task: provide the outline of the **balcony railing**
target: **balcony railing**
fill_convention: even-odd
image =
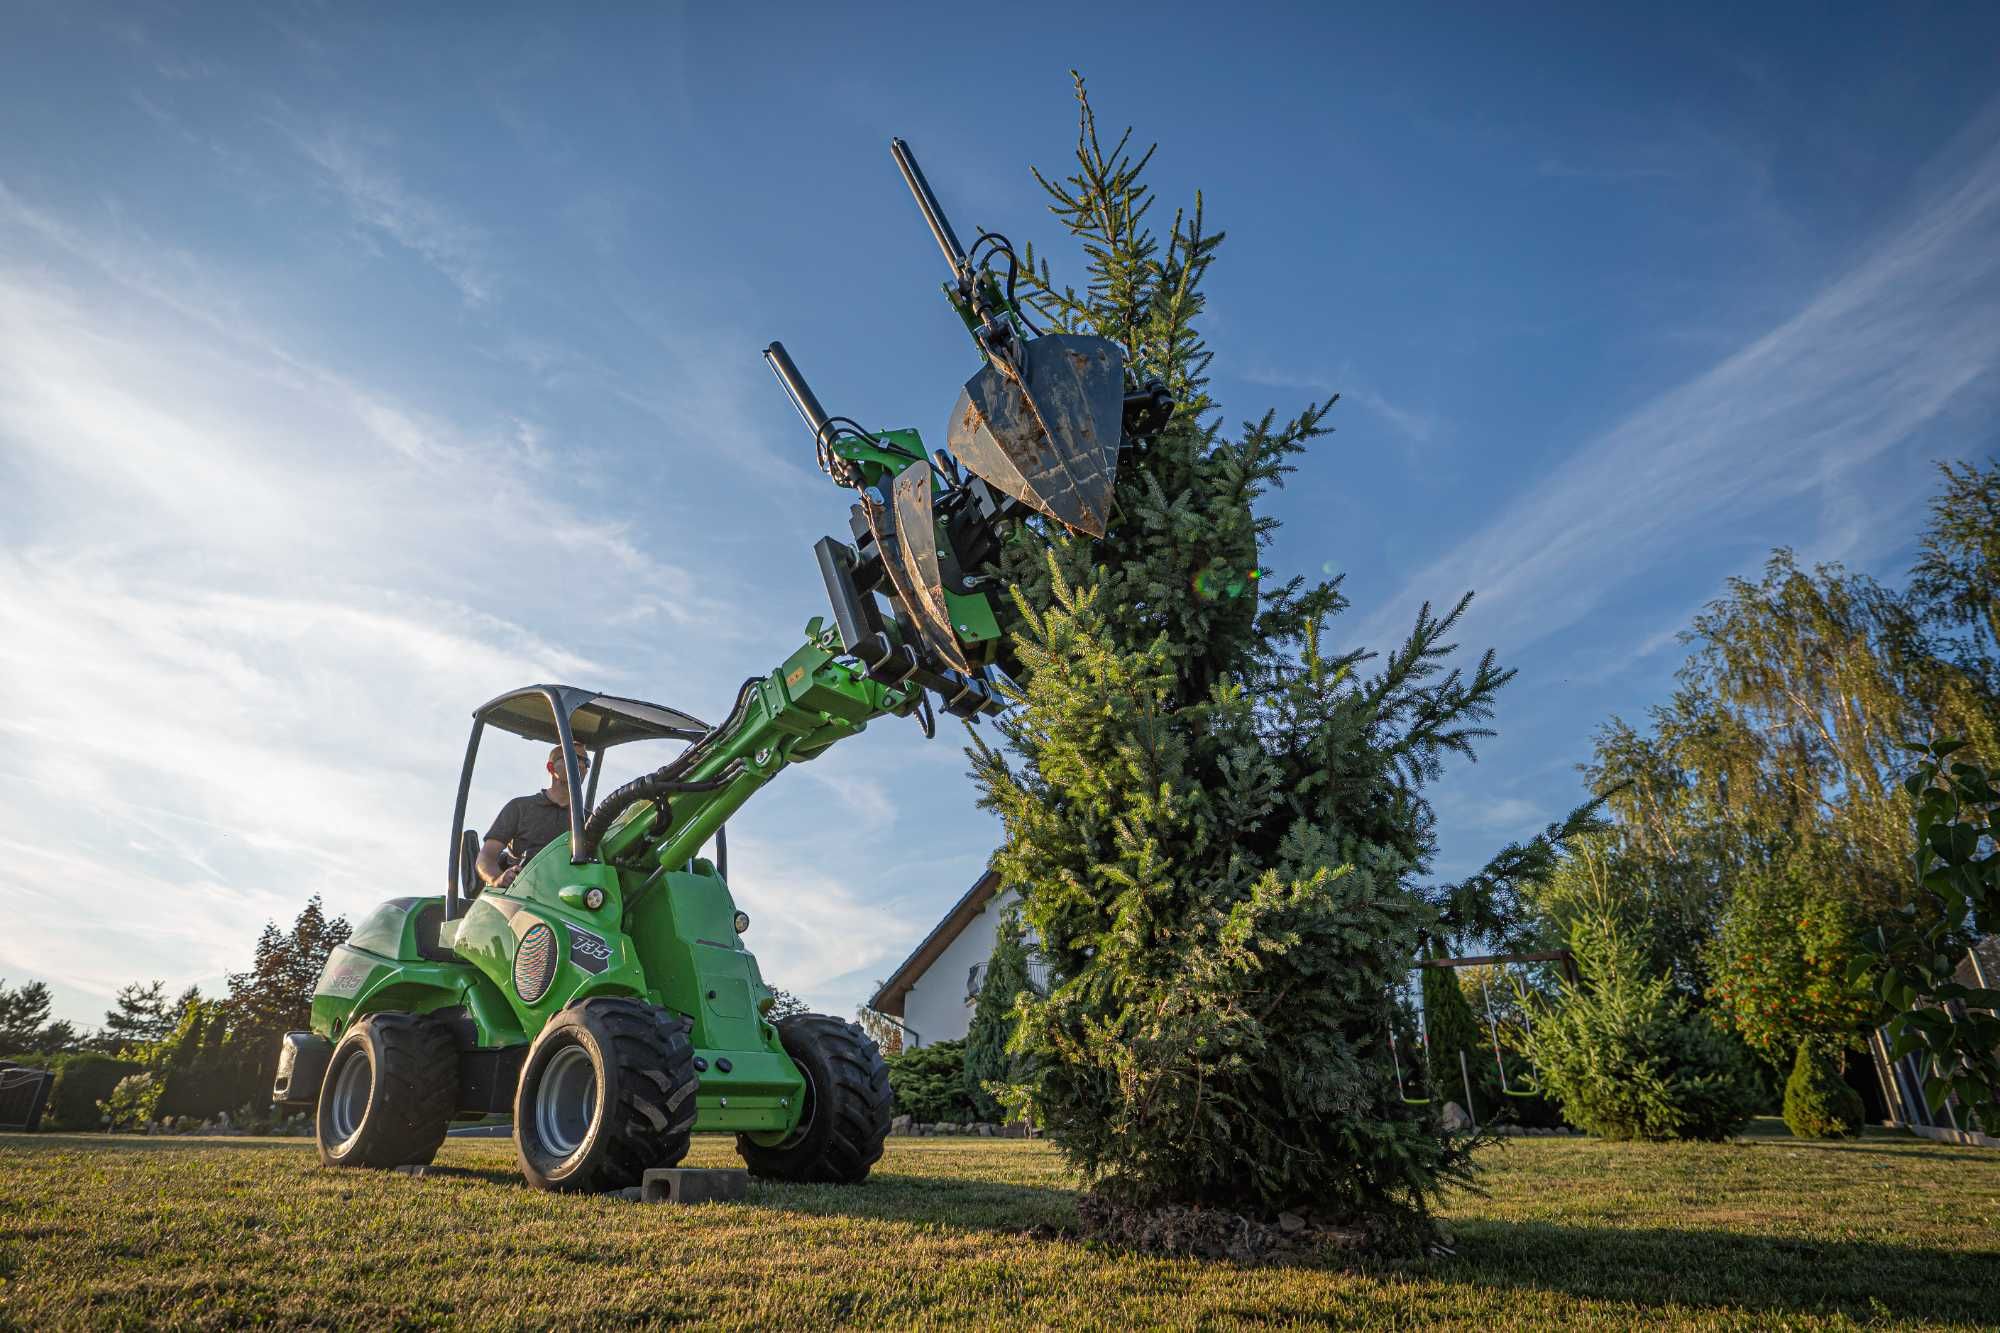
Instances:
[[[1048,972],[1045,960],[1038,954],[1030,952],[1027,959],[1027,969],[1029,984],[1039,994],[1046,994],[1048,987]],[[969,967],[965,999],[967,1006],[975,1003],[984,985],[990,962],[982,962]]]

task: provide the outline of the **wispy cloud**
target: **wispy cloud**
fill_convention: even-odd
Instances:
[[[294,145],[320,172],[324,181],[337,191],[356,222],[381,232],[425,260],[457,288],[468,305],[485,306],[496,298],[499,283],[489,257],[489,242],[483,230],[458,220],[442,204],[407,186],[395,172],[340,128],[323,128],[310,133],[292,132]]]
[[[1380,642],[1402,627],[1415,604],[1479,590],[1468,632],[1509,652],[1577,623],[1631,581],[1737,543],[1785,502],[1816,494],[1840,476],[1906,443],[1942,415],[1992,391],[2000,357],[2000,156],[1991,113],[1977,122],[1903,223],[1789,319],[1686,384],[1664,394],[1577,451],[1555,473],[1500,510],[1486,527],[1416,573],[1362,628],[1365,642]],[[1904,489],[1929,485],[1929,474],[1912,458]]]
[[[1346,365],[1331,373],[1257,364],[1241,375],[1249,383],[1267,387],[1306,390],[1325,397],[1338,393],[1342,401],[1358,406],[1376,417],[1409,444],[1422,444],[1434,439],[1440,428],[1440,418],[1434,412],[1391,401]]]
[[[0,607],[0,677],[10,684],[1,836],[12,873],[0,875],[0,975],[50,977],[73,1014],[137,975],[217,986],[268,916],[289,917],[310,892],[350,915],[389,894],[432,888],[441,874],[444,816],[469,706],[523,680],[579,678],[617,685],[633,644],[609,640],[613,618],[644,609],[660,627],[621,630],[653,661],[679,641],[727,642],[729,581],[711,571],[702,584],[640,543],[623,523],[574,506],[536,458],[549,447],[542,428],[503,414],[470,425],[409,406],[291,350],[255,318],[231,277],[163,248],[67,224],[0,188]],[[528,762],[511,771],[503,750],[474,795],[483,812],[537,770]]]

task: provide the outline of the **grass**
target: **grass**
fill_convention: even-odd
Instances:
[[[753,1183],[750,1204],[686,1209],[533,1193],[519,1183],[507,1141],[452,1140],[426,1178],[321,1170],[307,1144],[278,1140],[0,1136],[0,1326],[311,1324],[568,1326],[682,1321],[757,1327],[1349,1325],[1382,1329],[1442,1324],[1480,1332],[1529,1327],[1984,1327],[2000,1320],[2000,1154],[1879,1134],[1845,1144],[1804,1144],[1765,1130],[1728,1145],[1624,1145],[1574,1139],[1520,1139],[1484,1152],[1486,1197],[1458,1196],[1449,1209],[1457,1256],[1370,1273],[1304,1263],[1262,1267],[1141,1257],[1066,1238],[1025,1238],[1036,1224],[1069,1225],[1073,1184],[1047,1145],[1016,1140],[896,1139],[868,1185],[846,1190]],[[690,1165],[735,1164],[729,1140],[700,1138]]]

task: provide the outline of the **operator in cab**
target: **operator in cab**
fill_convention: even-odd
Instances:
[[[503,888],[511,884],[525,864],[548,843],[570,831],[570,793],[560,745],[551,749],[546,767],[550,785],[546,789],[507,801],[487,832],[475,864],[481,881],[490,886]],[[579,778],[589,773],[589,756],[579,748],[576,755]]]

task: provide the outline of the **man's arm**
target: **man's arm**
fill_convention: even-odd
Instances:
[[[505,844],[499,840],[489,837],[483,843],[475,863],[482,882],[493,887],[505,887],[510,884],[520,869],[519,865],[502,868],[501,859]]]
[[[506,847],[520,833],[518,801],[509,801],[502,808],[486,835],[475,864],[482,881],[489,886],[506,888],[518,871],[519,865],[502,869],[501,856]]]

